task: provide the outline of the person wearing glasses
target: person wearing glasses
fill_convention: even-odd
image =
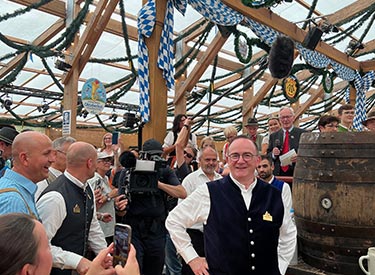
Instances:
[[[70,145],[74,143],[76,140],[69,136],[63,136],[65,137],[60,137],[52,141],[52,146],[55,150],[56,154],[56,159],[54,163],[49,167],[48,178],[44,180],[37,183],[37,190],[35,194],[35,200],[37,201],[41,194],[47,187],[51,183],[66,170],[66,153]]]
[[[338,129],[340,121],[336,116],[328,115],[323,115],[319,120],[317,125],[320,132],[338,132]]]
[[[296,127],[293,125],[295,118],[294,110],[290,107],[282,107],[279,112],[279,120],[281,124],[281,129],[271,134],[269,139],[269,143],[267,151],[267,154],[272,157],[275,166],[274,173],[275,176],[293,176],[294,169],[297,158],[298,151],[300,138],[302,133],[306,132],[306,130]],[[291,163],[281,167],[280,159],[279,157],[283,155],[294,149],[295,153],[291,159]]]
[[[189,265],[195,275],[244,274],[257,274],[277,275],[284,274],[293,255],[296,243],[296,228],[290,216],[290,208],[283,198],[280,190],[269,184],[255,177],[255,172],[260,160],[256,146],[249,137],[241,135],[233,139],[228,148],[227,158],[230,171],[229,175],[221,179],[206,183],[200,186],[174,209],[169,215],[166,221],[166,225],[178,252]],[[205,257],[200,257],[195,250],[186,229],[198,223],[204,224]]]

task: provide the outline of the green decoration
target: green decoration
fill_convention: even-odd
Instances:
[[[324,91],[329,94],[332,92],[334,84],[333,82],[334,80],[332,73],[331,73],[328,71],[326,71],[326,72],[323,76],[322,82]]]
[[[298,80],[296,76],[292,75],[289,76],[283,80],[282,84],[282,88],[284,96],[292,103],[296,102],[297,101],[300,88],[300,85]]]
[[[256,8],[270,7],[274,5],[276,3],[280,1],[274,0],[242,0],[242,3],[247,6],[253,8],[258,9]]]
[[[251,41],[246,34],[240,31],[236,31],[238,32],[235,32],[234,46],[235,53],[240,62],[246,64],[250,62],[252,55],[252,48]],[[246,42],[247,51],[247,55],[244,57],[240,50],[240,45],[241,41],[240,38],[243,37]]]

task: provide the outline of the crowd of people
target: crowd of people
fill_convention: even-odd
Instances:
[[[153,138],[144,142],[141,152],[121,149],[118,143],[112,145],[112,135],[108,133],[103,136],[101,148],[97,149],[91,144],[68,137],[61,137],[52,141],[47,135],[34,131],[19,132],[13,127],[0,128],[1,171],[0,176],[0,251],[3,256],[0,260],[0,274],[10,275],[21,274],[77,274],[162,275],[165,271],[166,275],[251,274],[281,275],[285,273],[295,252],[297,230],[291,216],[292,206],[291,186],[276,177],[281,176],[292,176],[297,159],[300,136],[307,131],[294,126],[295,117],[294,110],[289,107],[282,107],[277,115],[268,119],[268,132],[265,137],[258,132],[258,122],[256,118],[249,118],[241,136],[233,125],[224,130],[226,141],[223,147],[222,161],[213,137],[203,137],[198,147],[197,138],[191,131],[192,121],[184,114],[175,116],[172,131],[168,132],[163,144]],[[131,246],[126,266],[113,266],[113,244],[115,223],[122,223],[132,226]],[[342,105],[338,111],[339,116],[323,115],[316,126],[320,132],[353,131],[354,107],[350,105]],[[371,111],[363,124],[369,131],[375,131],[375,112]],[[285,154],[291,154],[288,164],[281,160]],[[156,168],[144,169],[150,159]]]

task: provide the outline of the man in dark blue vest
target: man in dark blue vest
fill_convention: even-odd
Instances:
[[[37,208],[42,221],[52,246],[51,250],[53,258],[53,264],[52,275],[68,275],[72,274],[72,270],[76,270],[80,274],[86,274],[91,262],[86,257],[89,248],[97,254],[107,246],[103,232],[96,217],[94,195],[87,180],[93,177],[96,169],[97,157],[97,153],[94,147],[90,144],[83,142],[75,142],[68,149],[66,155],[67,160],[65,172],[61,175],[46,188],[41,195],[37,203]]]
[[[284,274],[293,255],[296,243],[296,228],[291,219],[287,205],[283,199],[281,191],[270,184],[258,179],[254,175],[255,170],[259,163],[259,158],[256,146],[247,136],[238,136],[229,144],[227,156],[230,174],[222,179],[210,182],[200,187],[173,210],[167,218],[166,225],[178,252],[190,266],[196,275],[224,275],[245,275],[249,274],[260,275],[277,275]],[[186,230],[197,222],[204,222],[205,253],[206,258],[199,257],[193,248]]]

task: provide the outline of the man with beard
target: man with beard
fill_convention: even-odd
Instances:
[[[194,192],[196,188],[209,182],[223,178],[220,174],[216,173],[215,171],[217,164],[218,155],[216,150],[209,146],[201,149],[198,153],[198,159],[200,167],[197,171],[193,172],[186,176],[181,185],[185,188],[188,196]],[[192,244],[199,256],[204,257],[204,248],[203,227],[203,223],[199,223],[186,230],[192,240]],[[194,274],[189,265],[183,262],[182,270],[182,274],[185,275],[189,274],[193,275]]]
[[[264,181],[269,183],[277,188],[281,191],[282,191],[282,195],[284,202],[286,202],[288,208],[292,208],[292,197],[290,188],[288,184],[282,181],[277,179],[273,174],[274,166],[272,160],[267,156],[262,154],[261,159],[261,160],[257,167],[258,177]]]

